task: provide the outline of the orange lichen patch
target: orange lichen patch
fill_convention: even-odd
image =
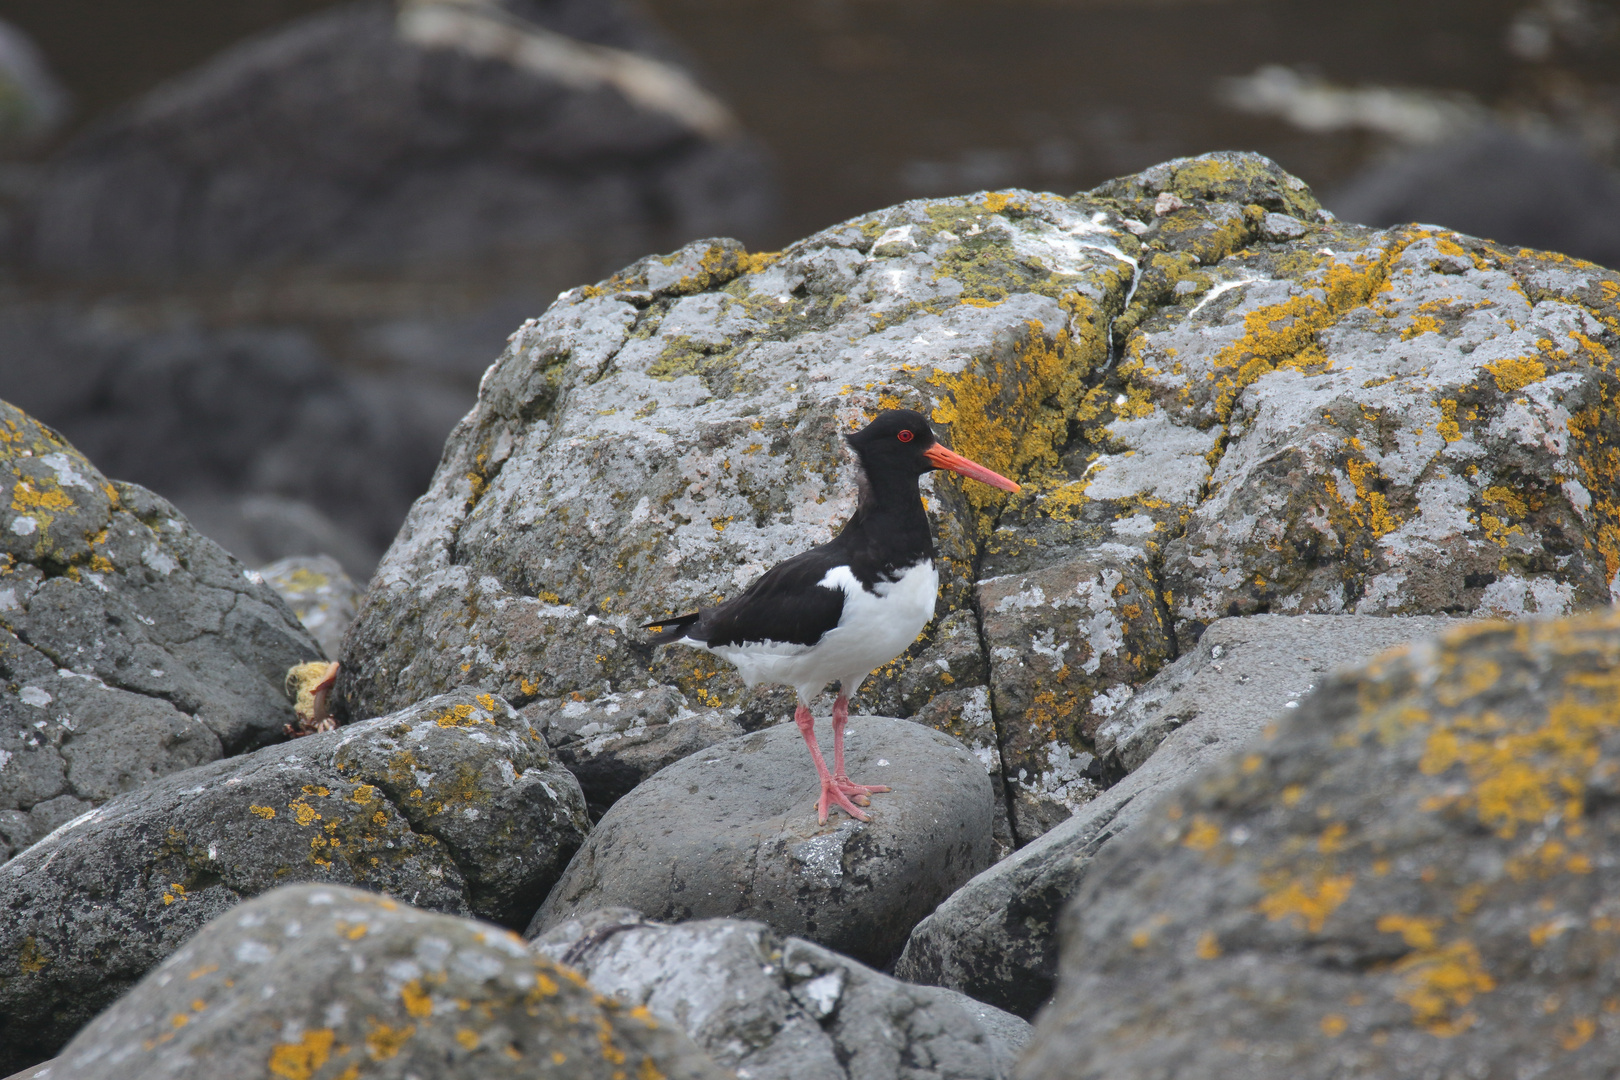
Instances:
[[[605,1014],[599,1014],[597,1018],[597,1034],[601,1046],[603,1059],[614,1065],[623,1065],[626,1059],[625,1052],[613,1044],[613,1032],[610,1022]]]
[[[1331,876],[1317,874],[1309,878],[1289,878],[1272,884],[1256,908],[1271,921],[1289,918],[1312,934],[1320,932],[1326,920],[1348,897],[1354,885],[1354,876],[1350,874]]]
[[[322,815],[316,811],[304,799],[300,798],[294,800],[288,804],[288,809],[292,811],[297,822],[301,826],[308,826],[317,821],[323,820]]]
[[[1471,787],[1445,801],[1445,805],[1472,810],[1480,821],[1506,839],[1514,836],[1521,825],[1538,825],[1555,812],[1580,811],[1586,775],[1597,759],[1599,738],[1620,723],[1620,668],[1588,673],[1570,680],[1564,696],[1550,706],[1542,723],[1531,729],[1491,710],[1457,716],[1436,725],[1427,737],[1419,769],[1426,775],[1438,775],[1458,765],[1466,771]]]
[[[1600,404],[1578,411],[1568,421],[1572,446],[1571,456],[1592,499],[1588,512],[1595,537],[1593,542],[1604,557],[1608,577],[1612,580],[1620,570],[1620,444],[1620,432],[1616,431],[1615,416],[1620,414],[1620,401],[1612,388],[1605,383],[1600,390],[1602,399]]]
[[[250,805],[249,809],[251,813],[260,817],[266,820],[270,820],[276,817],[276,812],[274,808],[266,806],[254,805]]]
[[[335,1034],[332,1029],[323,1028],[305,1032],[297,1043],[278,1043],[273,1047],[267,1063],[270,1074],[287,1080],[309,1080],[325,1063],[330,1055]]]
[[[36,974],[52,962],[51,958],[45,955],[38,947],[35,937],[26,936],[19,957],[19,965],[23,973],[29,975]]]
[[[636,1070],[637,1080],[666,1080],[665,1075],[659,1070],[650,1057],[644,1057]]]
[[[1324,854],[1329,854],[1339,851],[1344,845],[1344,839],[1348,831],[1348,825],[1342,822],[1331,824],[1319,837],[1316,844],[1318,851]]]
[[[1557,1035],[1560,1046],[1567,1052],[1575,1051],[1586,1044],[1596,1034],[1597,1024],[1593,1018],[1585,1017],[1576,1017],[1568,1028],[1560,1030]]]
[[[1323,270],[1320,279],[1306,292],[1277,304],[1257,308],[1244,317],[1244,335],[1221,350],[1206,377],[1216,383],[1215,415],[1219,422],[1227,422],[1240,392],[1263,376],[1286,366],[1305,372],[1328,361],[1317,337],[1352,309],[1363,305],[1387,280],[1389,260],[1399,253],[1399,249],[1380,258],[1360,255],[1350,262],[1330,261]]]
[[[1395,996],[1411,1008],[1413,1023],[1440,1037],[1451,1037],[1471,1027],[1478,1019],[1474,1013],[1460,1011],[1478,995],[1493,991],[1497,984],[1484,968],[1478,949],[1472,942],[1461,940],[1442,947],[1419,949],[1396,963],[1393,970],[1402,975],[1402,986]]]
[[[1463,436],[1456,417],[1459,402],[1452,399],[1442,399],[1438,404],[1443,417],[1437,425],[1437,431],[1447,444],[1459,441]]]
[[[1077,345],[1066,327],[1050,337],[1041,321],[1027,320],[1028,335],[1015,350],[1015,363],[997,362],[989,375],[971,369],[958,374],[937,372],[928,377],[929,383],[947,392],[931,412],[934,422],[949,425],[953,449],[1001,474],[1017,480],[1035,469],[1056,472],[1058,451],[1068,436],[1068,408],[1081,394],[1081,381],[1102,354]],[[985,484],[962,484],[962,492],[975,515],[978,534],[987,537],[993,526],[993,511],[1005,501],[1006,494]]]
[[[1181,842],[1183,846],[1196,851],[1208,851],[1220,842],[1221,835],[1219,827],[1213,822],[1199,814],[1193,820]]]
[[[1222,954],[1222,949],[1215,934],[1211,931],[1205,931],[1199,937],[1195,947],[1195,954],[1199,959],[1208,960],[1219,958]]]
[[[375,1061],[382,1061],[395,1057],[405,1042],[414,1035],[416,1029],[414,1025],[406,1025],[398,1029],[373,1020],[371,1029],[364,1039],[368,1055]]]
[[[1422,314],[1413,316],[1409,325],[1400,332],[1401,341],[1408,341],[1425,333],[1440,331],[1445,326],[1441,319],[1432,315]]]
[[[1498,390],[1504,393],[1512,393],[1526,386],[1539,381],[1547,376],[1547,366],[1538,359],[1528,357],[1515,357],[1484,364],[1484,369],[1491,373]]]
[[[1419,949],[1428,949],[1433,947],[1436,940],[1436,931],[1445,921],[1438,918],[1429,918],[1396,914],[1389,914],[1379,918],[1376,927],[1380,933],[1399,933],[1407,945]]]
[[[1015,202],[1016,195],[1000,192],[991,192],[984,197],[983,204],[987,210],[993,213],[999,213]]]
[[[642,1023],[650,1029],[657,1029],[659,1025],[656,1019],[645,1005],[637,1005],[629,1011],[628,1015]]]
[[[461,1046],[469,1051],[477,1048],[480,1042],[480,1038],[477,1032],[469,1028],[459,1028],[456,1032],[454,1037]]]
[[[470,727],[479,723],[494,724],[494,720],[488,716],[477,715],[478,710],[471,704],[463,702],[443,711],[434,717],[434,721],[440,728]],[[490,705],[486,707],[492,711],[495,707],[493,698],[486,694],[481,697],[490,697]]]
[[[1323,1016],[1320,1022],[1320,1030],[1330,1038],[1335,1038],[1343,1034],[1348,1029],[1348,1022],[1342,1014],[1331,1013]]]
[[[194,980],[212,973],[219,970],[219,965],[211,963],[198,968],[188,973],[188,980]]]
[[[413,978],[401,988],[400,994],[402,1002],[408,1014],[417,1018],[424,1018],[430,1016],[433,1011],[433,1003],[430,997],[422,988],[419,980]]]

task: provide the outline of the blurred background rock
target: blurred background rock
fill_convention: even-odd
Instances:
[[[566,288],[701,235],[735,235],[753,249],[773,249],[838,220],[912,197],[1012,186],[1069,192],[1183,154],[1228,148],[1257,149],[1308,181],[1343,218],[1379,225],[1414,219],[1620,265],[1620,0],[1316,0],[561,0],[0,0],[0,264],[0,395],[58,427],[106,472],[159,490],[252,566],[286,556],[328,554],[363,581],[431,473],[448,429],[471,404],[479,376],[512,330]]]

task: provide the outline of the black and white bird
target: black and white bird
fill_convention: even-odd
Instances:
[[[886,786],[854,784],[845,773],[842,747],[850,697],[872,671],[903,653],[932,619],[938,591],[935,546],[919,490],[919,477],[940,468],[1009,491],[1019,491],[1018,484],[942,446],[920,412],[887,409],[861,431],[845,436],[857,459],[858,507],[835,539],[773,566],[740,595],[711,608],[648,623],[652,644],[679,643],[700,647],[734,664],[749,687],[763,682],[790,685],[797,693],[796,723],[809,748],[821,782],[817,819],[824,824],[833,803],[860,821],[869,819],[856,804],[870,805],[869,794],[889,791]],[[830,772],[816,740],[809,703],[834,679],[841,685],[833,706],[834,766]]]

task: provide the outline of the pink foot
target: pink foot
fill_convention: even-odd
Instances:
[[[836,805],[855,819],[864,822],[871,820],[850,798],[850,794],[858,794],[861,802],[869,802],[865,796],[870,789],[853,784],[846,776],[841,781],[833,776],[826,764],[814,735],[813,717],[807,705],[801,704],[796,708],[795,721],[810,751],[821,782],[821,793],[817,803],[818,824],[826,824],[831,806]],[[835,727],[835,744],[841,746],[841,730]]]
[[[854,797],[854,801],[863,806],[870,805],[869,794],[890,792],[892,788],[882,785],[862,785],[854,783],[846,774],[843,751],[843,736],[848,717],[848,699],[846,693],[840,692],[835,699],[832,716],[834,736],[834,768],[832,780],[843,794]]]

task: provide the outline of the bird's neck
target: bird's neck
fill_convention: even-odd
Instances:
[[[914,565],[922,559],[935,557],[933,538],[920,494],[918,476],[914,474],[870,473],[862,466],[858,474],[858,507],[841,535],[853,540],[859,538],[869,550],[881,550],[893,567],[899,569]]]

